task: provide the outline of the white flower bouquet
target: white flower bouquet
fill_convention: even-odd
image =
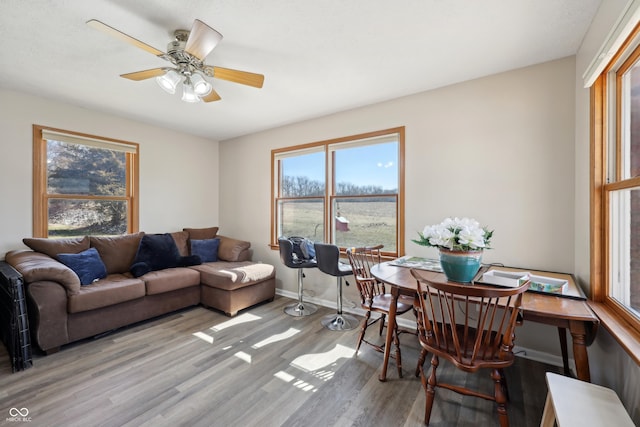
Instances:
[[[413,242],[419,245],[432,247],[436,247],[453,251],[477,251],[489,248],[490,240],[494,230],[489,230],[485,227],[481,227],[475,219],[461,218],[455,218],[446,218],[442,223],[430,226],[426,226],[422,232],[418,232],[420,239],[412,239]]]

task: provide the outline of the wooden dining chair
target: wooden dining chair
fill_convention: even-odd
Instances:
[[[384,347],[365,339],[365,332],[370,325],[379,322],[379,335],[381,335],[393,300],[392,295],[386,292],[385,285],[372,276],[370,271],[371,267],[381,262],[381,251],[383,244],[379,246],[352,248],[347,249],[347,254],[361,299],[361,306],[366,312],[361,328],[356,349],[356,355],[363,342],[370,345],[379,352],[384,352]],[[401,294],[397,301],[396,315],[404,314],[413,308],[413,298]],[[393,336],[393,342],[395,346],[395,357],[399,376],[402,377],[401,356],[399,337],[399,329],[396,321]],[[371,319],[371,312],[379,313],[377,317]]]
[[[522,296],[529,286],[527,282],[516,288],[507,288],[446,282],[434,282],[425,278],[419,270],[412,269],[411,273],[417,281],[418,297],[420,307],[419,314],[422,318],[419,333],[419,341],[422,348],[432,354],[431,363],[431,371],[427,379],[422,365],[418,366],[422,383],[426,393],[425,424],[428,426],[437,386],[462,394],[496,401],[500,424],[503,427],[508,427],[508,418],[506,408],[508,393],[503,370],[514,363],[513,349],[516,324],[519,318]],[[491,370],[491,377],[494,383],[494,390],[492,395],[458,385],[439,382],[435,374],[441,357],[452,363],[455,367],[468,373],[474,373],[484,368]]]

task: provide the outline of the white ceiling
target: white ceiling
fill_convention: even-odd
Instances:
[[[0,0],[0,35],[4,48],[0,58],[0,87],[25,92],[218,140],[223,140],[291,123],[575,54],[601,0],[197,0]],[[164,52],[176,29],[189,29],[197,17],[225,36],[207,59],[207,64],[265,74],[264,88],[259,89],[214,79],[214,87],[223,100],[211,103],[187,104],[161,90],[153,79],[135,82],[121,78],[120,74],[169,65],[163,60],[84,24],[88,19],[97,19]]]

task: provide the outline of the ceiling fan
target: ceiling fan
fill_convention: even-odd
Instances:
[[[201,100],[205,102],[217,101],[221,99],[205,77],[211,77],[259,88],[263,87],[264,75],[209,65],[204,63],[206,57],[223,38],[221,34],[203,22],[196,19],[190,31],[177,29],[174,33],[175,39],[168,44],[166,53],[159,50],[116,29],[100,21],[93,19],[86,22],[92,27],[129,43],[171,63],[174,66],[151,69],[124,74],[120,76],[131,80],[139,81],[155,77],[159,85],[166,91],[172,94],[176,91],[178,84],[182,83],[182,100],[188,102],[197,102]]]

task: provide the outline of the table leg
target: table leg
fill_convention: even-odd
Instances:
[[[387,332],[385,341],[384,354],[384,358],[383,363],[382,370],[379,376],[379,381],[386,381],[386,376],[389,357],[391,348],[393,344],[393,336],[395,328],[397,304],[399,293],[399,288],[395,286],[391,286],[391,292],[392,300],[390,305],[388,317],[387,322]]]
[[[552,401],[550,392],[548,392],[547,395],[542,418],[540,425],[540,427],[554,427],[555,423],[555,412]]]
[[[565,376],[571,376],[571,373],[568,360],[568,350],[567,345],[566,328],[562,327],[558,327],[558,333],[560,342],[563,364],[564,372]]]
[[[579,321],[569,321],[569,327],[573,343],[573,350],[576,367],[576,374],[578,379],[585,381],[590,382],[590,375],[587,348],[587,334],[585,322]]]

